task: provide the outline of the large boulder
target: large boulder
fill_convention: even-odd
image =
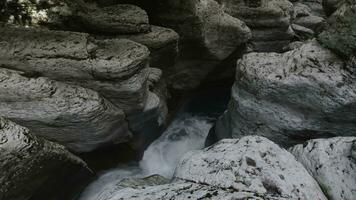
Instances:
[[[73,178],[81,174],[88,177],[91,173],[84,162],[77,157],[70,153],[62,146],[37,137],[31,133],[28,129],[18,125],[4,118],[0,118],[0,200],[7,200],[47,199],[64,199],[69,197],[67,192],[69,181],[75,181],[79,185],[78,179]],[[61,194],[58,194],[58,188],[60,188]],[[58,196],[51,198],[54,193]],[[71,188],[75,187],[71,183]]]
[[[252,53],[245,55],[237,64],[236,80],[233,86],[231,100],[228,110],[215,125],[215,134],[218,138],[231,137],[241,137],[245,135],[262,135],[284,146],[289,146],[300,143],[312,138],[339,136],[351,136],[356,134],[356,106],[356,84],[354,76],[348,71],[345,63],[328,49],[324,48],[316,41],[311,41],[298,48],[283,54],[271,53]]]
[[[337,200],[341,199],[348,200],[353,200],[356,196],[356,137],[337,137],[329,139],[319,139],[311,140],[303,144],[297,145],[290,149],[291,153],[295,156],[297,160],[303,164],[304,166],[317,181],[328,198],[330,200]]]
[[[20,124],[29,128],[34,134],[59,143],[67,147],[72,151],[81,152],[90,151],[100,146],[109,144],[126,142],[131,137],[131,133],[125,120],[125,114],[108,101],[100,96],[97,92],[77,86],[74,86],[50,80],[46,78],[30,78],[23,76],[18,72],[0,68],[0,115],[8,118]]]
[[[261,195],[270,195],[293,199],[326,199],[316,181],[310,176],[305,168],[300,163],[295,160],[294,156],[271,141],[265,138],[256,136],[248,136],[240,139],[226,139],[221,141],[216,144],[201,151],[188,153],[182,158],[178,166],[174,175],[176,179],[224,188],[228,188],[240,191],[254,192]]]
[[[231,15],[244,21],[251,29],[253,34],[252,39],[253,47],[255,51],[264,52],[279,52],[291,41],[293,34],[289,27],[291,23],[293,4],[287,0],[218,0],[223,6],[225,11]]]
[[[351,71],[356,72],[356,19],[356,0],[350,0],[348,1],[341,1],[343,2],[333,14],[327,20],[327,29],[319,35],[318,40],[325,46],[344,58],[348,60],[350,69]]]
[[[44,76],[56,80],[72,83],[96,90],[116,105],[125,110],[129,110],[140,109],[144,104],[147,97],[147,83],[148,72],[145,68],[147,67],[149,55],[148,49],[142,45],[128,40],[111,40],[97,41],[89,36],[88,34],[80,33],[57,31],[50,31],[39,29],[29,29],[5,27],[0,30],[0,39],[1,53],[0,65],[6,68],[19,70],[38,76]]]
[[[60,31],[51,31],[40,29],[3,27],[0,31],[0,67],[22,71],[28,76],[42,76],[51,78],[51,79],[77,85],[97,91],[117,107],[124,112],[129,121],[130,129],[134,132],[138,132],[143,131],[139,128],[135,128],[133,124],[138,122],[132,120],[139,118],[143,113],[145,121],[155,121],[159,127],[158,120],[165,121],[165,119],[160,120],[160,113],[165,104],[165,100],[159,97],[149,89],[149,78],[156,70],[149,68],[149,51],[147,47],[132,41],[125,39],[117,39],[97,40],[85,33],[68,32]]]
[[[307,170],[287,151],[278,147],[276,144],[262,137],[245,137],[239,140],[223,140],[213,146],[200,151],[191,152],[185,155],[177,167],[173,183],[153,186],[142,185],[138,186],[135,184],[131,185],[125,184],[126,188],[122,188],[123,184],[117,184],[117,191],[110,191],[106,197],[100,200],[153,199],[214,199],[218,200],[239,199],[272,199],[276,200],[289,199],[303,199],[326,200],[326,198],[315,180],[309,175]]]

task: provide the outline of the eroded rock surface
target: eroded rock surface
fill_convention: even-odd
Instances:
[[[59,143],[74,151],[81,152],[90,151],[101,145],[125,142],[131,137],[131,133],[128,129],[125,119],[125,114],[108,101],[100,96],[97,92],[84,88],[50,80],[46,78],[29,78],[21,75],[17,72],[4,69],[0,69],[0,114],[30,129],[34,134]]]
[[[287,151],[265,138],[253,136],[248,136],[238,140],[234,139],[225,139],[212,146],[201,151],[188,153],[182,158],[180,163],[177,167],[175,174],[175,178],[197,183],[232,189],[239,191],[245,191],[254,192],[263,195],[270,195],[293,199],[326,199],[315,180],[311,177],[301,164],[297,162],[293,156]]]
[[[90,171],[82,160],[70,153],[62,146],[37,137],[27,129],[12,122],[4,118],[0,118],[0,199],[3,200],[25,200],[41,193],[48,194],[48,190],[59,189],[55,187],[62,187],[62,191],[66,191],[60,184],[62,179],[74,176],[79,173],[85,173],[89,175]],[[64,173],[67,177],[62,176]]]
[[[162,185],[139,187],[135,184],[131,185],[126,184],[126,188],[121,188],[115,192],[111,192],[109,197],[101,200],[138,199],[202,199],[206,198],[211,199],[267,199],[271,200],[294,199],[304,199],[327,200],[319,187],[316,181],[310,176],[305,168],[295,160],[294,156],[287,151],[278,147],[276,144],[262,137],[245,137],[239,140],[233,139],[227,140],[223,140],[213,146],[200,151],[194,151],[185,155],[177,167],[173,183]]]
[[[338,8],[327,20],[327,29],[319,35],[318,40],[324,45],[329,48],[336,53],[341,56],[349,62],[348,66],[350,71],[356,72],[356,19],[356,1],[352,0],[347,1],[342,1],[338,4]]]
[[[264,52],[279,52],[291,41],[293,34],[289,27],[291,23],[293,7],[293,4],[287,0],[219,0],[222,4],[227,13],[245,22],[249,28],[251,28],[253,34],[252,39],[255,51]]]
[[[330,200],[337,200],[341,199],[350,200],[354,199],[356,195],[356,137],[334,137],[336,138],[311,140],[303,144],[297,145],[290,149],[290,151],[300,163],[301,162],[304,166],[318,182],[324,192]]]
[[[338,136],[350,136],[355,135],[356,131],[355,123],[356,119],[355,111],[356,97],[356,84],[354,76],[348,71],[345,63],[329,50],[324,48],[314,40],[284,54],[268,53],[254,53],[246,54],[237,64],[236,80],[232,90],[232,97],[228,110],[217,123],[215,130],[219,137],[241,137],[245,135],[262,135],[282,145],[287,146],[303,142],[311,138]]]

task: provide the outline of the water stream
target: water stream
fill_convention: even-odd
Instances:
[[[175,118],[161,136],[151,144],[145,151],[141,162],[127,164],[104,172],[84,190],[79,199],[80,200],[107,200],[114,196],[117,189],[117,185],[123,178],[140,178],[155,174],[161,175],[169,179],[172,177],[176,166],[182,156],[188,151],[200,149],[204,147],[204,143],[210,129],[217,118],[226,108],[228,102],[230,87],[209,88],[209,90],[203,90],[192,94],[179,110]]]

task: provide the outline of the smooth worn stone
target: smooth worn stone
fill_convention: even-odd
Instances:
[[[253,46],[254,44],[254,50],[260,52],[278,52],[282,51],[284,46],[288,45],[294,35],[289,32],[289,28],[292,17],[291,15],[293,10],[293,4],[286,0],[218,0],[223,6],[225,11],[232,16],[240,19],[246,23],[251,29],[253,34],[252,41]],[[278,32],[278,34],[269,34],[272,32]],[[265,34],[271,37],[266,38]]]
[[[256,136],[248,136],[240,139],[225,139],[220,141],[212,146],[200,151],[194,151],[186,154],[181,160],[176,169],[174,177],[179,180],[183,180],[200,184],[241,191],[257,193],[263,196],[272,195],[276,197],[281,197],[289,199],[326,199],[326,198],[315,180],[309,175],[307,170],[300,163],[295,160],[294,156],[287,151],[265,138]]]
[[[74,178],[82,173],[89,178],[91,172],[83,161],[69,152],[61,145],[47,141],[41,138],[37,137],[26,128],[18,125],[6,119],[0,117],[0,200],[18,200],[37,199],[42,194],[47,194],[49,199],[49,195],[55,193],[60,188],[63,193],[70,192],[65,189],[66,180],[79,181]],[[58,195],[57,198],[50,198],[53,199],[63,199],[67,194]]]
[[[348,1],[344,1],[333,14],[332,16],[327,19],[327,23],[326,30],[319,35],[318,40],[325,46],[344,58],[348,60],[348,66],[350,71],[356,72],[356,19],[356,0],[350,0]]]
[[[356,195],[356,161],[355,157],[356,137],[334,137],[336,138],[311,140],[303,144],[297,145],[290,149],[290,151],[300,163],[301,162],[304,166],[317,181],[328,198],[330,200],[337,200],[341,199],[346,200],[353,200]]]
[[[125,142],[131,137],[131,133],[125,120],[125,114],[108,101],[100,96],[97,92],[77,86],[74,86],[44,78],[30,78],[21,73],[0,68],[0,115],[8,118],[30,129],[34,134],[59,143],[76,152],[85,152],[90,151],[100,146]]]
[[[247,135],[259,135],[264,136],[283,146],[291,146],[313,138],[340,136],[354,136],[356,132],[356,112],[355,108],[356,100],[356,84],[354,76],[348,71],[345,63],[328,49],[324,48],[316,41],[311,41],[298,48],[282,54],[272,53],[252,53],[244,55],[242,59],[237,62],[236,80],[232,88],[232,97],[227,111],[218,121],[215,127],[215,134],[217,138],[232,137],[241,137]]]
[[[124,39],[116,40],[96,40],[92,38],[87,34],[70,32],[56,31],[50,31],[38,29],[33,29],[13,28],[7,27],[0,30],[0,66],[6,68],[19,70],[23,71],[30,76],[44,76],[56,80],[78,85],[98,91],[105,97],[117,106],[127,112],[134,110],[139,110],[143,108],[148,94],[147,85],[148,71],[144,69],[148,66],[149,50],[144,46],[129,40]]]

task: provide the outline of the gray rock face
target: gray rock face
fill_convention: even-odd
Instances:
[[[325,21],[324,18],[313,13],[311,8],[303,3],[296,3],[294,4],[293,17],[293,23],[304,27],[312,30],[315,32],[319,32],[322,30]]]
[[[319,35],[318,39],[321,43],[335,52],[344,58],[348,60],[349,64],[349,70],[355,72],[356,72],[356,36],[355,38],[356,32],[356,1],[350,0],[351,1],[346,1],[340,5],[336,11],[334,12],[332,16],[327,19],[327,29]]]
[[[152,2],[155,8],[149,12],[152,23],[171,28],[177,32],[180,36],[180,53],[178,63],[173,67],[169,69],[169,75],[168,80],[171,80],[170,85],[176,89],[192,89],[198,86],[206,77],[221,61],[225,59],[238,49],[238,47],[249,40],[251,36],[249,28],[241,21],[225,13],[220,5],[213,0],[205,0],[201,1],[197,0],[169,0],[167,1],[156,1]]]
[[[93,39],[87,34],[57,31],[50,31],[34,29],[10,28],[4,28],[0,30],[1,51],[0,66],[23,71],[29,74],[48,77],[52,79],[67,82],[100,91],[101,94],[123,110],[130,110],[139,109],[144,106],[147,95],[147,80],[149,73],[144,69],[147,65],[149,53],[147,48],[137,43],[127,40],[111,40],[97,41]]]
[[[0,32],[0,43],[1,51],[0,66],[5,68],[18,70],[25,72],[26,76],[41,76],[95,90],[121,110],[121,116],[118,120],[128,119],[130,129],[134,132],[139,132],[142,130],[136,125],[145,126],[144,121],[152,121],[156,126],[160,126],[165,120],[165,99],[158,96],[149,90],[149,77],[158,70],[149,67],[149,50],[144,46],[126,39],[117,39],[97,40],[84,33],[80,33],[57,31],[50,31],[38,29],[28,29],[4,27]],[[125,126],[118,129],[126,130]],[[156,81],[159,81],[161,76],[158,76]]]
[[[301,164],[297,162],[291,154],[277,145],[265,138],[253,136],[244,137],[239,140],[231,139],[225,139],[210,147],[198,152],[187,153],[182,159],[176,170],[175,175],[176,178],[197,183],[216,186],[223,188],[229,188],[241,191],[255,192],[261,195],[272,195],[292,199],[326,199],[315,180],[311,177]]]
[[[291,153],[295,156],[298,161],[301,162],[310,173],[316,179],[323,190],[330,200],[337,200],[341,199],[348,200],[353,200],[356,195],[356,161],[355,156],[356,148],[356,137],[336,137],[329,139],[319,139],[311,140],[302,145],[303,144],[297,145],[290,149]]]
[[[343,0],[322,0],[322,5],[324,9],[325,12],[328,16],[332,14],[336,11],[339,5]]]
[[[255,51],[264,52],[278,52],[282,51],[282,48],[288,44],[292,38],[293,34],[289,28],[291,19],[291,15],[293,10],[293,4],[286,0],[219,0],[222,4],[227,13],[235,17],[240,19],[246,23],[251,29],[253,34],[252,41]]]
[[[80,152],[90,151],[99,146],[106,144],[119,143],[127,141],[132,134],[128,131],[124,113],[106,100],[100,97],[98,93],[91,90],[76,86],[69,85],[44,78],[29,78],[22,76],[17,72],[11,71],[4,69],[0,69],[0,111],[1,115],[29,128],[35,134],[64,145],[73,151]]]
[[[69,176],[74,176],[78,171],[83,170],[90,173],[85,163],[81,160],[67,151],[63,146],[35,137],[29,130],[1,117],[0,119],[0,197],[1,200],[24,200],[28,199],[39,192],[45,193],[44,187],[48,189],[52,187],[53,180],[56,180],[57,184],[60,182],[61,177],[64,173]]]
[[[174,30],[167,28],[156,26],[151,26],[151,30],[147,33],[133,34],[125,34],[109,36],[97,36],[97,38],[117,38],[128,39],[144,45],[148,47],[150,51],[150,66],[161,69],[165,72],[171,67],[175,64],[178,54],[178,44],[179,36]]]
[[[106,200],[133,199],[211,199],[221,200],[236,199],[273,199],[277,200],[288,199],[317,199],[327,200],[319,187],[316,181],[311,177],[303,166],[295,160],[294,156],[287,151],[280,148],[272,142],[262,137],[245,137],[240,140],[223,140],[213,146],[201,151],[192,152],[185,155],[177,167],[173,183],[142,188],[135,185],[126,185],[127,187],[111,193],[111,197]]]
[[[145,11],[136,6],[123,4],[100,8],[93,4],[86,3],[82,0],[75,0],[77,1],[67,0],[41,1],[22,0],[24,1],[8,1],[7,4],[10,4],[18,9],[11,10],[7,10],[12,8],[8,5],[4,10],[9,12],[10,15],[15,16],[15,19],[9,19],[8,22],[23,25],[46,26],[52,29],[69,30],[84,32],[106,34],[120,34],[135,33],[148,32],[150,28],[148,17]]]
[[[287,146],[303,142],[311,138],[338,136],[350,136],[355,135],[356,131],[355,123],[356,85],[353,75],[345,69],[345,63],[330,51],[321,47],[316,41],[312,41],[284,54],[268,53],[251,53],[244,56],[237,64],[236,80],[232,90],[232,97],[228,110],[217,123],[215,130],[219,138],[230,137],[241,137],[245,135],[262,135],[282,145]]]

